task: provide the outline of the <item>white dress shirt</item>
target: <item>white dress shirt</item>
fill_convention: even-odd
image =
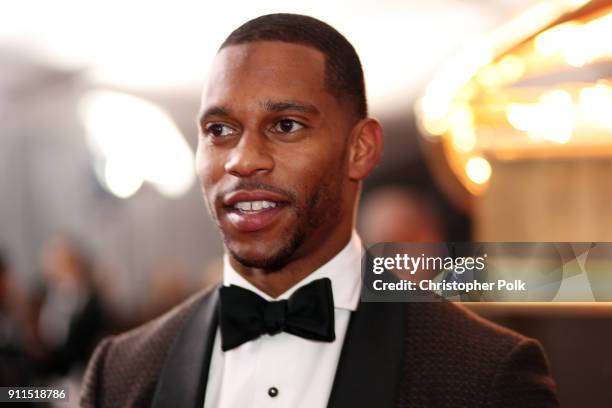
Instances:
[[[283,332],[271,336],[267,334],[226,352],[221,351],[220,333],[217,329],[209,371],[204,408],[259,408],[270,407],[303,408],[322,408],[327,406],[351,313],[357,308],[361,287],[360,269],[361,265],[361,240],[354,230],[351,240],[334,258],[275,299],[257,289],[232,268],[226,254],[224,260],[224,286],[236,285],[250,290],[267,300],[277,300],[286,299],[300,287],[318,279],[327,277],[331,280],[334,302],[335,333],[336,339],[332,342],[322,342],[306,339]]]

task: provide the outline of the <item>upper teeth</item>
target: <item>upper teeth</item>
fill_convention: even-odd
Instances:
[[[278,205],[274,202],[268,201],[243,201],[235,203],[234,207],[243,211],[257,211],[262,209],[274,208]]]

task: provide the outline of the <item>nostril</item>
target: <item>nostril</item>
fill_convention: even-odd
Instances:
[[[226,173],[239,177],[247,177],[257,172],[273,170],[274,165],[274,161],[270,154],[265,151],[252,149],[250,150],[243,148],[231,155],[224,166]]]

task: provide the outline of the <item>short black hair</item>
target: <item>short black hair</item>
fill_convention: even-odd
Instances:
[[[354,107],[355,113],[359,119],[367,117],[367,106],[364,76],[360,60],[354,48],[342,34],[328,24],[309,16],[284,13],[279,13],[261,16],[245,23],[230,34],[223,43],[219,50],[232,45],[236,45],[258,41],[277,41],[304,45],[313,47],[325,55],[325,85],[328,91],[340,101],[348,100]]]

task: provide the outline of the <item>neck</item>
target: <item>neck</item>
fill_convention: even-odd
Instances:
[[[253,285],[265,293],[274,298],[278,297],[299,282],[328,262],[336,255],[347,245],[351,238],[352,230],[352,225],[348,225],[347,227],[341,228],[324,238],[313,243],[305,243],[299,251],[304,253],[301,255],[296,255],[295,259],[279,270],[271,271],[255,268],[250,268],[243,265],[230,256],[230,264],[237,272]]]

